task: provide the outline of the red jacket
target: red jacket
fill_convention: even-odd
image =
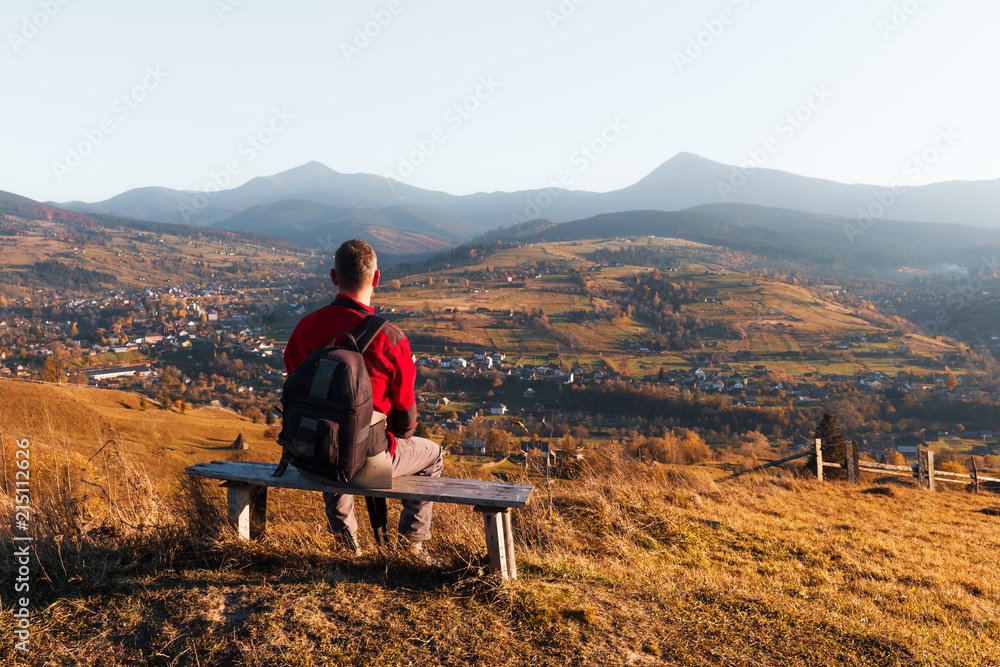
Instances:
[[[390,434],[391,452],[395,453],[395,437],[411,437],[415,431],[417,414],[414,390],[416,372],[408,340],[399,328],[387,322],[363,354],[372,385],[374,410],[388,415],[387,429]],[[353,332],[367,315],[374,313],[374,309],[339,293],[330,305],[306,315],[296,326],[284,351],[285,368],[289,374],[315,350],[328,344],[335,335],[344,332]]]

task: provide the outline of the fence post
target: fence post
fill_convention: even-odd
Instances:
[[[934,466],[933,462],[934,454],[932,450],[925,448],[918,449],[918,478],[919,484],[922,488],[926,488],[931,491],[935,490],[933,470]]]
[[[972,463],[972,467],[973,487],[974,493],[979,493],[979,485],[978,470],[976,462],[974,455],[971,459]]]
[[[928,449],[926,454],[927,458],[927,465],[928,487],[928,491],[935,491],[934,466],[934,451],[929,449]]]
[[[858,457],[858,448],[856,443],[852,441],[845,441],[845,459],[844,464],[847,475],[847,482],[850,484],[859,484]]]
[[[816,463],[816,470],[817,480],[821,482],[823,481],[823,467],[822,444],[822,440],[816,437],[815,441]]]
[[[854,440],[854,449],[851,463],[857,484],[861,484],[860,463],[860,445]]]

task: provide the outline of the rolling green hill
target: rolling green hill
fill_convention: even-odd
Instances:
[[[794,376],[835,373],[922,371],[926,358],[954,352],[952,344],[894,330],[903,323],[858,303],[844,301],[820,286],[807,286],[726,268],[720,261],[731,254],[725,248],[661,237],[633,242],[624,240],[547,241],[481,254],[479,262],[407,276],[406,284],[379,292],[378,301],[384,307],[413,311],[404,324],[418,353],[440,354],[445,346],[462,355],[482,348],[506,352],[514,363],[538,365],[551,353],[588,372],[609,368],[628,369],[635,378],[655,373],[661,368],[688,368],[707,354],[723,359],[749,359],[733,364],[745,371],[763,359],[773,369]],[[856,347],[857,359],[835,348],[851,334],[887,333],[889,342]],[[627,260],[632,249],[669,259],[673,267],[656,280],[646,262],[631,264]],[[544,322],[527,314],[543,310]]]
[[[991,255],[1000,250],[1000,230],[975,227],[969,225],[933,223],[887,219],[873,219],[871,223],[860,220],[787,209],[780,209],[744,204],[710,204],[689,209],[740,227],[762,227],[828,248],[832,255],[856,253],[874,263],[880,259],[889,260],[896,258],[913,266],[931,266],[941,263],[953,263],[970,268],[977,265],[984,254]]]
[[[60,210],[31,200],[0,194],[0,283],[6,296],[30,296],[34,289],[52,288],[73,293],[114,285],[120,289],[200,282],[216,275],[247,278],[291,271],[294,261],[309,258],[309,252],[285,240],[254,233],[212,229]]]
[[[790,210],[740,204],[712,204],[677,212],[639,211],[605,214],[586,219],[551,225],[536,221],[537,230],[525,233],[524,226],[495,230],[472,241],[515,240],[525,243],[645,236],[677,238],[754,253],[773,260],[788,260],[847,270],[891,270],[909,267],[929,269],[941,264],[954,263],[969,267],[977,265],[983,253],[991,255],[1000,250],[1000,230],[988,230],[961,225],[877,220],[862,230],[857,220]]]

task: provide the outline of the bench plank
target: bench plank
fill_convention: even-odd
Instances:
[[[499,508],[517,508],[526,506],[534,487],[529,484],[417,476],[405,476],[393,478],[393,489],[361,489],[351,486],[304,476],[297,468],[289,467],[282,477],[271,477],[276,464],[249,462],[212,462],[193,465],[186,468],[187,472],[210,478],[255,485],[325,492],[344,493],[367,496],[474,505]]]

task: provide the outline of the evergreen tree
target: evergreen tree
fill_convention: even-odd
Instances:
[[[840,431],[839,424],[836,416],[827,411],[825,411],[814,432],[813,437],[822,440],[821,448],[824,462],[844,464],[846,455],[846,450],[843,437]],[[846,469],[824,468],[824,479],[846,479]],[[815,453],[808,458],[807,466],[810,471],[814,473],[816,464]]]

